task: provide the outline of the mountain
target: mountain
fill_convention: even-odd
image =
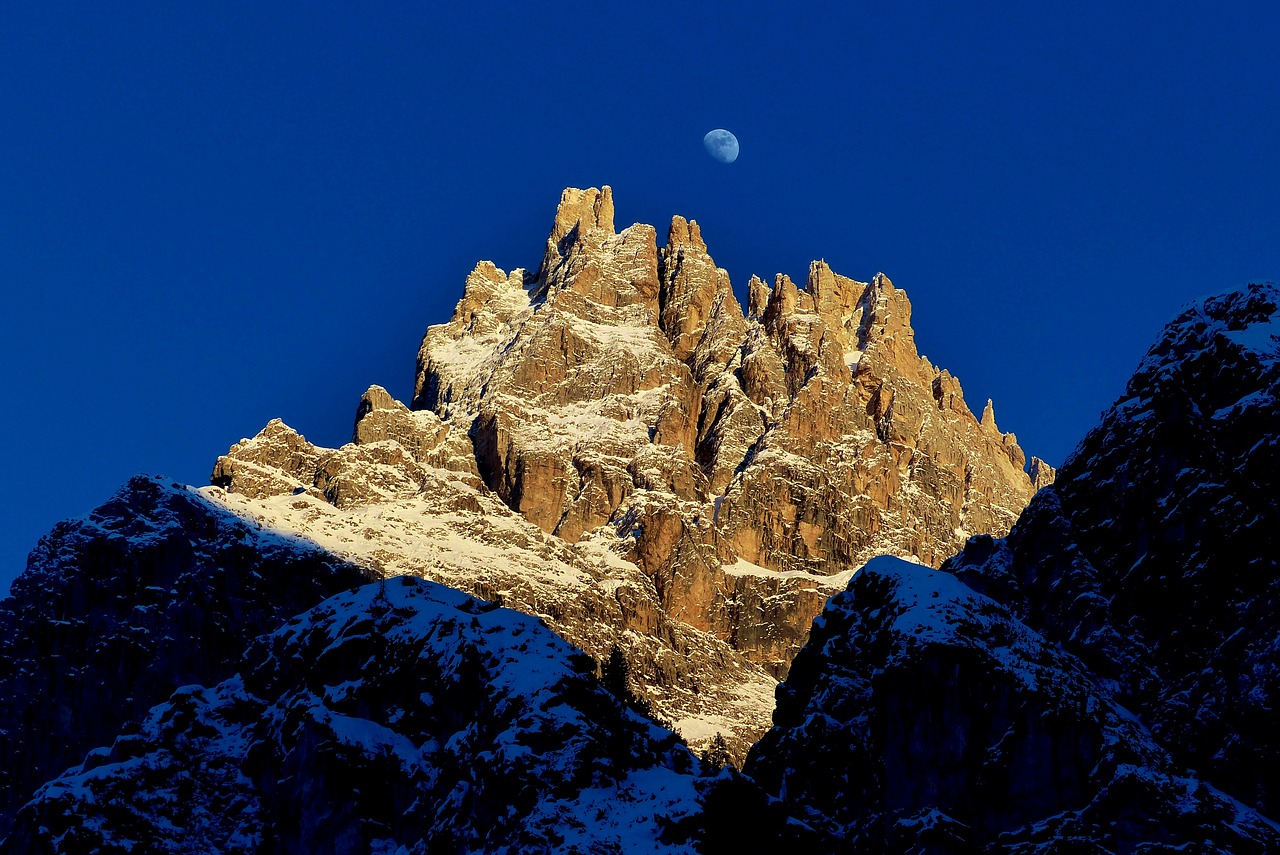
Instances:
[[[374,385],[359,400],[351,444],[321,449],[278,420],[230,448],[203,489],[137,477],[104,506],[44,537],[0,611],[0,844],[6,851],[659,852],[1279,852],[1276,697],[1280,676],[1276,540],[1280,511],[1280,289],[1261,285],[1195,303],[1165,328],[1116,403],[1057,473],[996,428],[992,404],[975,419],[954,379],[916,354],[905,295],[882,276],[854,283],[815,261],[803,291],[781,276],[771,289],[754,279],[744,314],[693,223],[677,217],[661,251],[651,226],[615,231],[609,189],[565,192],[537,273],[477,267],[451,322],[427,329],[411,407]],[[649,709],[708,755],[699,762],[677,734],[640,714]],[[743,773],[715,768],[745,754]]]
[[[433,461],[464,468],[466,460],[451,457],[450,431],[436,450],[415,446],[423,465],[403,451],[414,435],[400,441],[378,437],[439,422],[432,413],[412,413],[378,388],[364,395],[356,435],[364,440],[335,450],[317,448],[277,420],[219,461],[214,480],[229,478],[233,492],[211,486],[201,492],[230,510],[283,531],[302,532],[304,537],[383,574],[422,576],[542,618],[568,641],[603,662],[615,644],[625,649],[639,690],[690,739],[706,743],[720,731],[735,744],[738,757],[769,724],[775,681],[723,641],[672,618],[659,607],[650,579],[635,565],[591,538],[570,544],[542,530],[513,511],[472,472],[432,465]],[[290,475],[289,464],[310,479],[308,485]]]
[[[608,188],[564,191],[538,269],[506,272],[484,261],[471,272],[451,321],[428,328],[419,351],[414,399],[408,407],[374,386],[360,399],[352,443],[339,449],[318,448],[279,421],[233,447],[215,466],[209,497],[278,531],[296,532],[382,572],[418,574],[545,618],[565,638],[602,660],[615,642],[626,649],[643,692],[657,711],[700,747],[721,731],[738,757],[768,727],[774,685],[805,641],[811,621],[867,558],[888,552],[937,566],[974,533],[1004,534],[1051,469],[1033,458],[1031,474],[1015,437],[997,429],[990,401],[980,420],[966,407],[958,380],[917,354],[907,295],[882,275],[857,283],[814,261],[803,290],[780,274],[771,288],[753,278],[745,314],[724,271],[714,266],[697,223],[675,216],[660,249],[655,227],[639,224],[615,231],[613,193]]]
[[[634,713],[595,681],[595,662],[558,638],[538,620],[423,580],[402,577],[333,597],[250,645],[237,675],[211,688],[185,686],[151,710],[144,721],[42,788],[20,814],[8,845],[16,852],[272,852],[295,853],[399,852],[588,853],[635,852],[692,853],[692,848],[663,840],[667,829],[697,809],[699,763],[675,736]]]
[[[872,560],[826,607],[779,693],[773,729],[752,749],[744,771],[822,833],[828,851],[854,846],[885,852],[1141,852],[1158,851],[1267,852],[1280,850],[1276,785],[1278,640],[1276,537],[1280,489],[1277,392],[1280,388],[1280,291],[1270,285],[1250,288],[1193,305],[1166,327],[1117,402],[1024,512],[1007,539],[978,536],[937,571],[886,558]]]
[[[697,223],[674,217],[662,250],[653,227],[636,224],[616,234],[611,190],[565,190],[538,273],[504,272],[483,262],[472,274],[451,322],[429,329],[419,352],[414,408],[431,410],[471,436],[479,472],[488,486],[529,520],[571,542],[604,528],[627,538],[626,553],[653,578],[665,611],[700,629],[710,630],[777,674],[783,674],[822,602],[805,594],[815,582],[787,583],[780,572],[834,577],[885,551],[936,564],[962,546],[966,533],[1004,533],[1033,492],[1014,436],[1000,433],[989,410],[981,424],[967,408],[958,381],[916,354],[907,295],[879,274],[868,284],[836,275],[824,262],[813,262],[803,291],[781,274],[772,289],[753,278],[747,315],[735,299],[727,274],[714,266]],[[757,614],[762,603],[777,596],[787,603],[782,612]]]
[[[11,595],[0,603],[0,837],[15,813],[40,784],[82,759],[88,750],[109,742],[128,721],[136,720],[182,684],[215,682],[231,675],[249,641],[327,597],[367,582],[367,571],[306,542],[262,529],[208,501],[198,491],[157,478],[134,477],[109,501],[85,517],[60,523],[31,552],[26,571],[13,583]]]

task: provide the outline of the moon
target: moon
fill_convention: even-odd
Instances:
[[[707,133],[704,138],[704,146],[712,158],[723,163],[733,163],[738,157],[740,148],[738,140],[734,134],[724,129],[716,129]]]

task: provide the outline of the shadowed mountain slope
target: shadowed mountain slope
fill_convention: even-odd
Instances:
[[[234,852],[442,852],[547,853],[692,852],[687,846],[663,843],[664,829],[696,809],[699,763],[673,734],[634,714],[595,681],[595,662],[557,638],[541,621],[426,581],[401,577],[332,598],[250,646],[237,675],[212,688],[188,685],[151,711],[143,723],[42,789],[22,811],[9,844],[17,851],[80,852]]]
[[[197,491],[154,478],[135,477],[109,501],[85,517],[58,524],[31,553],[26,571],[13,583],[11,596],[0,602],[0,835],[37,786],[82,759],[88,750],[110,741],[126,722],[141,718],[146,710],[185,683],[218,681],[231,673],[250,640],[327,597],[368,581],[366,572],[306,542],[267,531],[208,501]]]

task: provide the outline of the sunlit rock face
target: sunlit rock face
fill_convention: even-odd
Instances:
[[[82,759],[88,750],[111,741],[125,723],[142,717],[148,708],[188,682],[217,681],[229,676],[250,640],[331,595],[366,582],[368,572],[306,542],[273,533],[234,515],[192,489],[157,478],[133,478],[111,500],[84,517],[61,523],[31,552],[26,571],[14,581],[11,596],[0,602],[0,838],[17,810],[41,783]]]
[[[484,482],[527,519],[568,541],[611,527],[626,541],[625,552],[653,577],[664,609],[696,627],[717,634],[775,673],[783,674],[829,589],[810,577],[838,577],[875,554],[898,553],[934,566],[959,549],[968,533],[1004,533],[1035,490],[1020,447],[988,417],[980,424],[965,404],[958,380],[917,355],[906,294],[882,275],[858,283],[815,261],[803,289],[782,275],[771,288],[753,279],[746,315],[735,298],[726,272],[715,267],[698,224],[676,216],[660,250],[653,227],[638,224],[615,233],[610,188],[565,192],[538,274],[505,273],[486,263],[476,267],[452,321],[429,329],[419,353],[414,409],[431,411],[470,434]],[[758,615],[759,601],[773,597],[784,603],[769,616]],[[791,582],[779,573],[806,574]]]
[[[139,723],[42,788],[20,814],[8,845],[14,852],[237,852],[338,853],[361,852],[654,852],[691,855],[692,847],[663,841],[664,828],[696,810],[699,763],[673,735],[630,711],[595,681],[596,663],[552,634],[541,621],[423,580],[403,577],[333,597],[252,644],[232,677],[210,688],[188,684],[148,712]]]
[[[1192,305],[1164,329],[1128,384],[1124,394],[1059,471],[1056,483],[1039,493],[1006,540],[977,539],[945,566],[973,587],[1005,603],[1021,620],[1084,661],[1125,707],[1140,715],[1175,758],[1234,796],[1275,816],[1280,810],[1280,635],[1280,376],[1280,292],[1273,286],[1256,285]]]
[[[697,745],[724,731],[739,758],[768,725],[774,684],[803,644],[812,619],[865,559],[887,552],[936,566],[974,533],[1004,534],[1036,488],[1015,438],[968,410],[958,381],[916,353],[907,295],[882,275],[858,283],[815,261],[802,288],[780,275],[772,288],[753,278],[745,314],[725,271],[716,267],[698,223],[675,216],[660,248],[655,227],[639,224],[617,231],[612,193],[606,188],[565,191],[535,273],[480,262],[468,277],[451,321],[428,328],[418,354],[414,400],[407,407],[376,386],[360,402],[352,443],[338,450],[317,448],[277,422],[218,459],[214,498],[390,572],[416,573],[548,618],[554,629],[599,659],[617,642],[630,652],[643,693]]]
[[[642,569],[610,548],[613,540],[587,538],[571,543],[546,532],[513,510],[475,474],[467,433],[450,430],[434,445],[421,437],[435,436],[441,422],[432,412],[411,412],[375,387],[363,396],[355,436],[378,438],[333,449],[314,448],[315,462],[309,483],[289,482],[274,496],[239,492],[236,479],[203,490],[208,499],[279,530],[292,531],[383,574],[422,576],[545,619],[562,637],[602,662],[616,643],[627,651],[636,685],[660,713],[695,742],[705,742],[721,731],[740,757],[768,724],[775,681],[730,645],[675,618],[662,609],[651,580]],[[291,461],[306,441],[290,429],[269,426],[256,437],[241,442],[218,467],[242,471],[234,459]],[[423,424],[405,445],[389,436]],[[260,470],[244,468],[253,478],[247,490],[262,482]]]

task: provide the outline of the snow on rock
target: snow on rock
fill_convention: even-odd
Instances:
[[[698,629],[713,632],[774,675],[784,675],[823,599],[778,577],[725,577],[720,568],[740,558],[771,571],[840,576],[876,554],[910,554],[934,566],[963,545],[957,531],[1004,533],[1034,491],[1014,436],[982,428],[965,405],[956,378],[935,368],[916,353],[907,296],[883,275],[858,283],[814,261],[803,289],[781,275],[772,289],[753,278],[751,314],[743,315],[726,272],[712,260],[698,223],[676,215],[660,250],[654,227],[640,224],[615,232],[611,189],[565,190],[537,273],[505,272],[484,261],[472,272],[451,321],[428,328],[419,352],[413,409],[432,411],[474,442],[475,471],[510,507],[544,530],[571,542],[604,528],[619,531],[628,557],[654,578],[663,610]]]
[[[212,688],[186,686],[152,709],[143,722],[42,788],[21,813],[8,845],[15,851],[80,852],[310,852],[681,853],[692,848],[664,841],[665,828],[697,810],[700,764],[673,735],[631,712],[596,683],[594,662],[552,634],[541,621],[424,580],[399,577],[331,598],[251,645],[237,675]]]
[[[1280,312],[1276,312],[1267,317],[1256,319],[1251,319],[1240,329],[1228,328],[1224,335],[1240,346],[1257,352],[1265,358],[1274,359],[1280,356]]]
[[[753,285],[753,316],[745,317],[725,273],[710,257],[698,223],[674,216],[661,250],[652,225],[615,230],[611,189],[565,190],[537,271],[505,270],[483,261],[470,273],[451,321],[428,328],[419,351],[414,399],[409,408],[375,385],[361,399],[350,445],[320,449],[278,420],[232,447],[215,465],[209,497],[280,531],[293,532],[380,571],[428,577],[546,618],[560,634],[601,660],[615,642],[628,651],[640,691],[661,715],[683,724],[694,740],[721,730],[738,759],[768,725],[773,687],[804,642],[812,618],[862,561],[879,553],[912,555],[933,565],[959,547],[964,531],[1004,533],[1033,490],[1013,435],[980,429],[953,379],[916,354],[906,293],[881,276],[858,283],[815,261],[803,291],[782,277],[774,289]]]

